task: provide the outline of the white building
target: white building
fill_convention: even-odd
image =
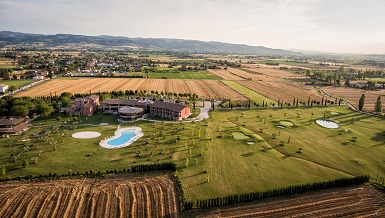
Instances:
[[[6,90],[8,90],[8,85],[4,84],[0,84],[0,93],[5,93]]]

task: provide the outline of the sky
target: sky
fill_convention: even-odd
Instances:
[[[284,49],[293,49],[345,53],[385,54],[385,0],[231,0],[62,0],[0,0],[0,31],[12,31],[28,33],[51,34],[63,33],[85,35],[106,35],[151,38],[173,38],[223,42]]]

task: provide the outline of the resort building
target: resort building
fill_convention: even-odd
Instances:
[[[142,117],[144,113],[144,109],[143,108],[133,107],[129,107],[125,106],[118,109],[119,115],[119,119],[122,121],[132,121]]]
[[[91,96],[83,98],[76,98],[75,101],[75,105],[72,105],[68,110],[70,115],[76,115],[87,116],[91,116],[97,109],[99,104],[99,96],[97,95],[91,95]]]
[[[26,118],[11,118],[7,119],[0,119],[0,133],[1,135],[8,134],[16,135],[20,134],[25,131],[29,129],[32,125],[26,122]]]
[[[131,99],[105,99],[107,100],[103,100],[100,106],[100,109],[104,111],[106,113],[118,113],[118,109],[122,107],[131,107],[142,108],[145,110],[147,109],[147,105],[153,102],[151,101],[146,101],[148,100],[142,101]]]
[[[150,114],[154,116],[157,116],[165,118],[169,118],[175,120],[181,120],[188,117],[190,114],[190,108],[184,105],[176,103],[169,103],[161,101],[155,101],[153,104],[149,105]]]
[[[7,89],[8,91],[8,85],[4,84],[0,84],[0,93],[5,93],[6,91]]]

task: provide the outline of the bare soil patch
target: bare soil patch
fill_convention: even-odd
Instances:
[[[179,217],[178,206],[175,190],[171,175],[137,175],[127,174],[119,178],[101,179],[92,179],[88,178],[26,183],[0,183],[0,217]]]
[[[385,217],[385,193],[375,188],[366,186],[360,186],[354,187],[338,189],[332,189],[300,195],[295,195],[288,197],[283,197],[256,202],[235,205],[206,210],[202,213],[196,214],[191,213],[187,215],[199,217]]]

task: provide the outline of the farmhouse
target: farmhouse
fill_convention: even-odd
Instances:
[[[184,119],[190,115],[190,108],[184,105],[175,103],[169,103],[161,101],[155,101],[153,104],[149,105],[150,113],[151,115],[156,116],[178,120]]]
[[[0,93],[5,93],[6,90],[8,90],[8,85],[4,84],[0,84]]]
[[[99,96],[97,95],[91,95],[91,96],[83,98],[76,98],[75,101],[75,105],[73,105],[69,108],[68,112],[69,110],[70,115],[74,115],[91,116],[97,109],[99,104]]]
[[[3,118],[4,119],[0,119],[0,134],[15,134],[17,135],[29,129],[32,125],[28,123],[27,123],[25,118],[11,118],[7,119]]]

